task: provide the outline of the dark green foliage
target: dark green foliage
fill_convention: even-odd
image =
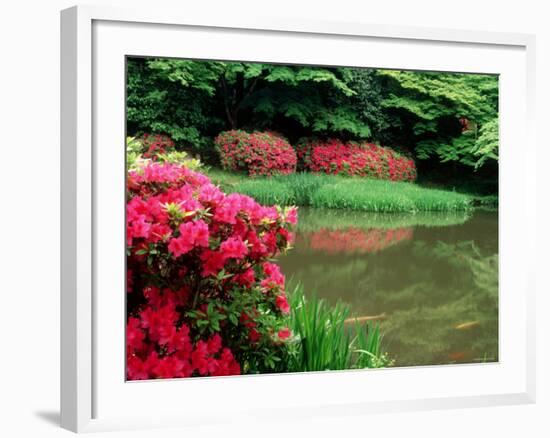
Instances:
[[[217,114],[211,104],[209,91],[203,83],[189,79],[189,83],[184,82],[183,76],[176,82],[171,72],[159,67],[159,61],[134,58],[129,58],[127,65],[127,125],[128,135],[133,135],[145,133],[154,133],[167,134],[180,146],[208,158],[215,155],[212,138],[224,125],[223,121]],[[193,63],[200,67],[201,63]]]
[[[362,121],[353,107],[339,105],[341,97],[351,97],[357,93],[346,84],[351,78],[348,69],[335,69],[319,67],[301,67],[254,63],[160,59],[146,61],[147,68],[159,77],[185,90],[195,98],[202,94],[208,96],[220,112],[218,116],[225,118],[225,126],[233,129],[242,127],[271,128],[288,123],[297,125],[312,132],[328,134],[343,134],[364,138],[370,136],[370,130],[367,124]]]
[[[174,139],[178,148],[198,153],[205,162],[217,163],[212,140],[220,131],[232,129],[280,131],[293,145],[302,137],[338,138],[342,140],[366,140],[408,151],[424,162],[419,167],[420,177],[440,171],[450,176],[479,175],[486,179],[496,180],[498,157],[498,77],[488,75],[401,71],[360,68],[283,65],[239,62],[128,58],[127,65],[128,78],[127,97],[128,135],[134,136],[145,132],[167,134]]]
[[[371,134],[367,136],[384,144],[391,144],[390,138],[384,134],[390,129],[393,122],[383,106],[383,94],[382,81],[375,69],[355,68],[344,69],[349,72],[349,87],[357,93],[348,99],[343,99],[339,104],[347,107],[349,111],[355,112],[359,121],[370,128]]]
[[[389,112],[391,119],[400,121],[394,125],[400,128],[393,133],[394,139],[414,149],[417,158],[423,159],[436,158],[441,162],[455,162],[468,166],[479,168],[488,160],[498,160],[498,78],[490,75],[379,70],[378,74],[387,80],[382,104]]]

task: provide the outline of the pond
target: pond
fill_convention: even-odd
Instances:
[[[428,213],[411,215],[350,212],[338,210],[320,210],[301,207],[299,211],[299,224],[294,248],[280,258],[280,264],[290,284],[298,282],[303,283],[306,294],[315,294],[331,303],[341,300],[351,306],[352,316],[372,324],[379,324],[383,334],[384,348],[397,366],[487,362],[498,361],[498,213],[487,211],[454,214]]]

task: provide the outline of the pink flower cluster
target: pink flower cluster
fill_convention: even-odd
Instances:
[[[162,154],[174,150],[175,144],[169,136],[160,134],[152,134],[144,133],[140,139],[143,145],[144,150],[143,155],[144,158],[148,158],[156,160],[158,154]]]
[[[281,136],[272,132],[256,132],[250,133],[240,130],[233,130],[220,133],[216,138],[215,143],[224,169],[247,172],[251,176],[287,175],[295,172],[297,163],[296,152],[288,142]]]
[[[314,232],[306,233],[300,237],[307,241],[306,246],[312,250],[324,252],[330,255],[356,253],[360,254],[371,253],[375,253],[383,250],[398,243],[411,240],[413,236],[413,232],[412,228],[381,229],[363,229],[352,227],[345,229],[333,230],[322,228]]]
[[[237,194],[226,195],[204,175],[175,164],[152,162],[128,174],[127,229],[127,379],[141,379],[238,374],[254,367],[268,348],[280,349],[288,335],[285,316],[290,311],[284,288],[285,278],[272,259],[291,245],[294,236],[291,230],[297,221],[296,208],[280,209],[262,206],[248,196]]]
[[[325,141],[310,140],[301,141],[297,148],[298,157],[306,169],[315,172],[321,172],[329,174],[341,174],[396,181],[414,181],[417,175],[415,163],[412,159],[406,157],[389,148],[369,143],[346,142],[336,139],[332,139]]]
[[[135,317],[131,315],[128,319],[126,335],[127,343],[127,376],[129,380],[139,380],[155,378],[168,378],[197,376],[219,376],[240,374],[240,365],[235,359],[231,350],[223,346],[223,340],[219,334],[215,334],[206,340],[200,340],[193,342],[190,328],[184,323],[179,324],[182,315],[177,309],[185,305],[187,301],[188,290],[173,291],[169,289],[161,290],[155,287],[147,287],[144,291],[146,303]]]

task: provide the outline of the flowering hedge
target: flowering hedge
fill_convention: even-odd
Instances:
[[[277,265],[271,262],[272,258],[289,247],[293,239],[291,229],[297,220],[296,208],[279,209],[261,206],[251,198],[240,194],[224,195],[206,176],[177,164],[150,162],[128,173],[127,228],[127,379],[140,379],[227,375],[252,372],[279,371],[287,353],[289,332],[286,323],[289,307],[284,288],[285,280]]]
[[[220,157],[221,164],[224,169],[238,171],[245,171],[251,176],[287,175],[295,172],[297,163],[296,152],[288,142],[281,135],[271,132],[256,132],[250,133],[240,130],[221,132],[215,140],[216,147]]]
[[[398,153],[390,148],[368,143],[345,142],[335,139],[324,141],[319,141],[312,139],[301,141],[297,148],[298,157],[306,169],[315,172],[320,172],[330,174],[340,174],[398,181],[414,181],[417,175],[414,161]]]

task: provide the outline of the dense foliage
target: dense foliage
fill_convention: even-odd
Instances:
[[[127,137],[126,160],[127,169],[132,170],[136,170],[152,161],[164,163],[171,163],[180,164],[192,170],[197,170],[202,167],[202,163],[197,158],[192,158],[184,151],[175,150],[173,141],[167,136],[156,134],[149,134],[145,133],[140,138],[132,137]]]
[[[275,371],[279,371],[287,350],[285,343],[289,335],[285,316],[290,311],[284,288],[284,277],[272,259],[291,244],[293,236],[289,229],[297,222],[296,209],[289,208],[282,210],[272,207],[263,207],[247,196],[238,194],[224,195],[206,176],[177,164],[149,162],[128,173],[127,234],[127,300],[128,308],[127,331],[127,378],[134,379],[221,375]]]
[[[420,173],[435,178],[443,174],[463,179],[465,174],[477,180],[496,179],[498,157],[498,77],[490,75],[404,71],[358,68],[280,65],[240,62],[129,58],[127,63],[128,77],[127,99],[128,133],[133,136],[148,133],[168,134],[179,148],[200,154],[202,159],[212,163],[217,161],[213,140],[221,131],[239,129],[250,131],[280,131],[293,145],[301,137],[338,138],[345,142],[352,140],[372,142],[395,146],[408,151],[417,159]]]
[[[262,176],[285,175],[295,172],[297,161],[296,152],[288,142],[282,136],[268,132],[257,132],[249,133],[239,130],[233,130],[220,133],[215,140],[216,147],[220,157],[220,162],[223,168],[229,170],[245,172],[250,176]]]
[[[387,109],[391,119],[399,129],[390,133],[393,141],[414,147],[416,156],[421,159],[437,158],[440,162],[454,162],[473,167],[480,167],[488,160],[498,160],[498,78],[489,75],[379,70],[380,78],[386,78],[385,94],[382,105]]]
[[[416,167],[414,161],[388,148],[379,146],[371,143],[345,142],[334,139],[323,141],[309,139],[301,142],[297,147],[298,155],[305,168],[311,171],[337,175],[338,174],[366,177],[374,179],[385,179],[395,181],[414,181],[416,177]]]

